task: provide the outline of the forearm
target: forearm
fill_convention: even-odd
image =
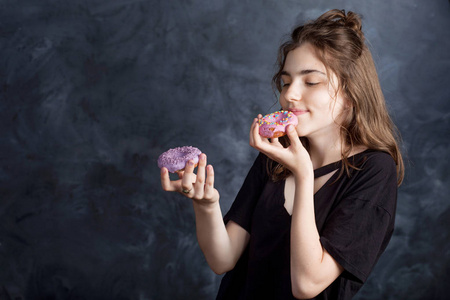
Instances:
[[[217,274],[221,274],[233,268],[238,258],[236,253],[233,249],[233,245],[228,233],[222,217],[220,206],[218,201],[209,205],[200,204],[193,200],[193,204],[196,221],[196,232],[199,245],[211,269]]]
[[[296,178],[296,186],[291,228],[291,276],[293,291],[294,295],[301,298],[312,298],[325,289],[341,272],[340,267],[324,249],[320,242],[320,236],[318,232],[315,220],[314,203],[314,181],[313,176],[309,176],[302,178]]]
[[[189,161],[186,165],[185,170],[179,174],[180,179],[176,181],[170,181],[169,174],[167,168],[161,168],[161,182],[162,188],[166,191],[176,191],[189,198],[192,199],[196,220],[196,227],[198,243],[209,265],[214,272],[220,274],[232,269],[242,253],[249,239],[249,234],[243,229],[235,223],[231,222],[226,227],[224,224],[220,207],[219,202],[220,195],[214,187],[214,170],[212,166],[207,164],[206,155],[202,153],[199,157],[198,170],[195,176],[194,171],[195,165],[193,161]]]
[[[315,273],[318,264],[320,264],[323,253],[320,241],[320,237],[316,226],[315,219],[313,193],[313,178],[305,178],[301,180],[296,179],[295,197],[292,216],[291,231],[291,262],[293,275],[296,277],[310,277]]]

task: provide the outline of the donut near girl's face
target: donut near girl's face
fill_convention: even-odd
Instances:
[[[289,125],[298,126],[298,120],[296,115],[289,111],[277,111],[266,115],[259,120],[259,133],[262,137],[267,138],[277,138],[286,135],[286,127]]]
[[[276,138],[281,137],[285,135],[286,135],[286,133],[281,131],[277,131],[273,133],[272,138]]]

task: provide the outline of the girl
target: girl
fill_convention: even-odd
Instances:
[[[176,191],[193,200],[198,241],[211,269],[218,274],[227,273],[222,280],[217,299],[351,299],[361,287],[391,238],[394,227],[397,187],[402,181],[404,173],[402,159],[396,139],[395,128],[387,112],[371,54],[365,44],[359,16],[352,12],[331,10],[314,21],[298,27],[292,32],[291,39],[280,47],[278,61],[279,69],[272,80],[280,93],[279,100],[282,109],[292,111],[299,119],[297,127],[288,126],[287,136],[268,140],[259,135],[258,115],[251,126],[250,145],[260,151],[231,208],[223,219],[219,203],[219,193],[214,187],[214,168],[206,163],[206,154],[201,154],[196,175],[193,162],[189,162],[179,180],[170,182],[167,169],[161,168],[161,179],[163,190]]]

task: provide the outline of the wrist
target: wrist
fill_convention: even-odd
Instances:
[[[303,168],[305,169],[297,170],[295,171],[297,172],[292,172],[296,182],[314,181],[314,170],[311,168]]]
[[[217,207],[221,208],[220,207],[218,199],[215,201],[210,201],[198,200],[192,199],[192,203],[195,211],[197,212],[208,213],[212,212],[217,209]]]

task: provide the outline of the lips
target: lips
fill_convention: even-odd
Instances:
[[[289,109],[289,111],[290,111],[297,116],[299,116],[309,112],[309,110],[303,109]]]

